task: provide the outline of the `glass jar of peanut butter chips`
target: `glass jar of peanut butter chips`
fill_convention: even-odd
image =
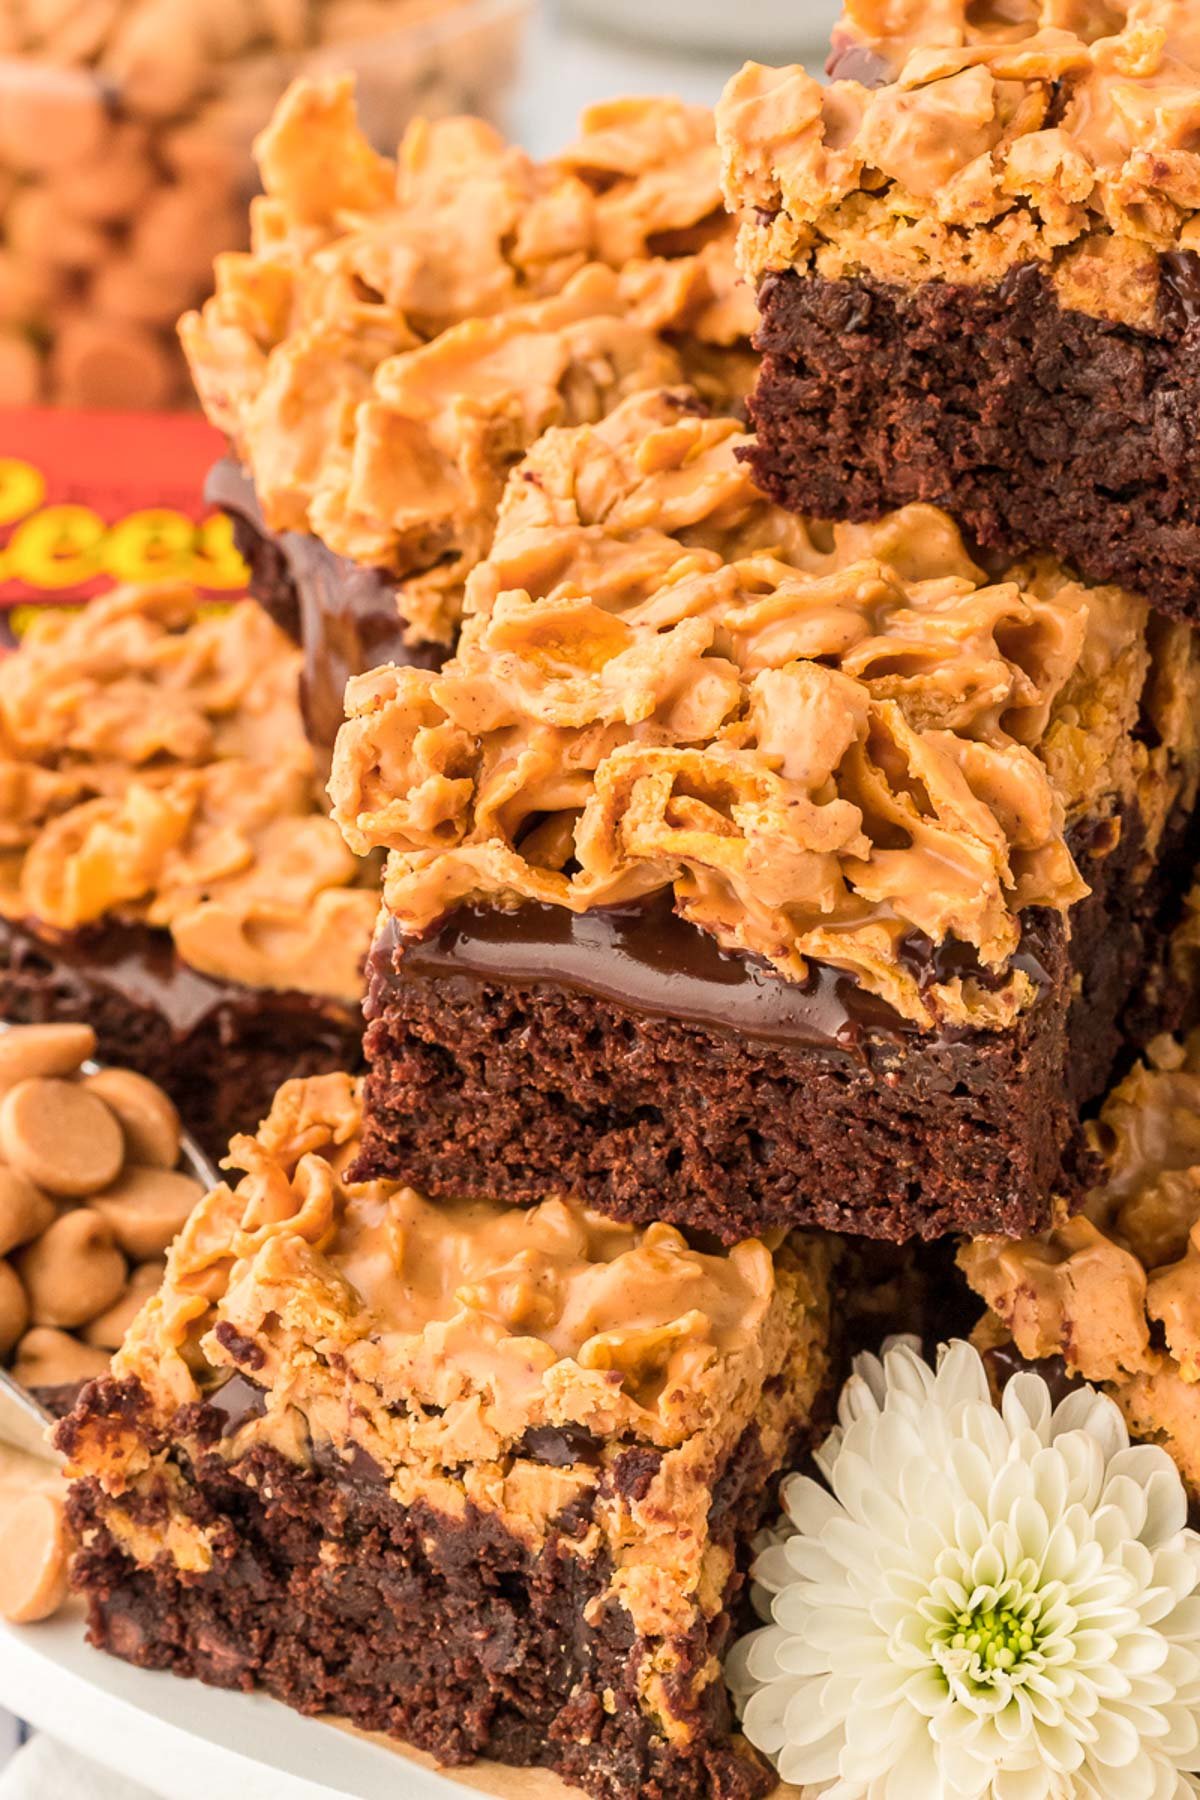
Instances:
[[[251,146],[284,86],[296,73],[352,69],[359,77],[361,117],[382,148],[392,150],[411,117],[469,110],[495,118],[510,85],[529,0],[0,0],[0,406],[41,405],[135,409],[190,405],[190,387],[175,337],[176,319],[210,292],[214,255],[243,246],[255,180]]]

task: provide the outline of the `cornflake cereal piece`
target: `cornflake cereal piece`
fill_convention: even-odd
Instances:
[[[463,578],[486,548],[505,476],[547,426],[596,420],[632,391],[690,378],[726,405],[744,393],[753,306],[734,272],[732,231],[722,205],[711,114],[673,100],[618,100],[587,111],[578,141],[558,158],[538,165],[478,120],[457,118],[411,126],[394,161],[377,155],[359,128],[348,79],[296,83],[256,146],[266,195],[254,205],[252,252],[218,260],[215,297],[180,327],[202,403],[251,474],[267,530],[312,532],[342,556],[398,575],[397,606],[417,639],[451,640],[461,611]]]
[[[1167,1446],[1195,1494],[1200,1492],[1200,1033],[1181,1042],[1165,1037],[1154,1042],[1146,1058],[1112,1091],[1091,1131],[1092,1146],[1103,1158],[1103,1174],[1078,1217],[1062,1216],[1050,1232],[1017,1242],[988,1237],[962,1247],[958,1260],[972,1285],[993,1311],[981,1342],[1012,1342],[1023,1358],[1060,1358],[1068,1372],[1103,1387],[1119,1404],[1133,1434]]]
[[[318,806],[313,755],[303,735],[296,695],[300,654],[255,604],[210,612],[190,588],[167,584],[118,590],[75,614],[45,611],[34,620],[17,653],[0,662],[0,790],[10,797],[0,819],[0,848],[15,852],[10,894],[0,889],[0,912],[67,933],[115,916],[168,931],[183,962],[215,979],[355,1003],[362,991],[362,961],[376,908],[359,866]]]
[[[310,1562],[307,1531],[283,1535],[265,1588],[236,1583],[236,1568],[267,1525],[264,1495],[315,1520],[326,1492],[339,1497],[308,1582],[303,1636],[319,1648],[336,1708],[432,1749],[444,1742],[445,1688],[431,1708],[403,1672],[418,1640],[423,1668],[446,1663],[479,1694],[495,1683],[484,1638],[527,1646],[502,1676],[506,1690],[528,1717],[544,1717],[558,1769],[597,1794],[635,1798],[621,1771],[628,1744],[681,1795],[713,1784],[756,1800],[771,1783],[727,1733],[719,1661],[742,1543],[754,1530],[779,1460],[807,1430],[827,1379],[831,1254],[828,1240],[745,1241],[725,1252],[697,1251],[665,1224],[638,1231],[555,1197],[529,1211],[483,1202],[431,1203],[401,1183],[350,1184],[344,1174],[360,1129],[360,1090],[347,1076],[287,1082],[256,1136],[234,1141],[228,1162],[246,1173],[206,1196],[171,1249],[160,1291],[141,1309],[107,1380],[86,1393],[58,1435],[76,1481],[70,1505],[88,1546],[77,1567],[99,1638],[121,1653],[115,1620],[128,1587],[153,1566],[181,1645],[201,1629],[195,1596],[235,1605],[238,1677],[298,1700],[284,1657],[261,1658],[254,1618],[283,1620],[276,1580],[295,1585]],[[547,1725],[586,1683],[627,1694],[619,1713],[596,1708],[584,1755]],[[363,1611],[362,1533],[367,1519],[391,1566],[406,1573],[384,1605]],[[350,1634],[375,1643],[384,1678],[345,1652]],[[459,1753],[512,1752],[484,1726]],[[450,1598],[424,1572],[456,1568]],[[159,1620],[147,1613],[141,1649],[160,1641]],[[479,1603],[494,1621],[481,1638]]]
[[[783,267],[806,268],[832,279],[865,272],[889,281],[994,282],[1018,265],[1047,265],[1069,304],[1132,324],[1152,325],[1158,287],[1157,253],[1196,248],[1200,185],[1200,32],[1191,9],[1172,0],[1142,0],[1128,12],[1063,8],[1059,0],[1014,9],[990,9],[955,0],[940,9],[849,0],[832,63],[833,83],[825,87],[799,67],[771,69],[750,63],[730,83],[717,113],[726,196],[741,218],[740,257],[753,280]]]
[[[686,393],[632,397],[598,426],[548,432],[510,480],[490,555],[471,576],[459,651],[438,673],[389,666],[351,681],[330,787],[335,814],[354,850],[387,849],[384,903],[403,935],[418,936],[463,903],[541,902],[579,912],[628,903],[673,886],[675,910],[730,949],[754,952],[795,982],[817,961],[845,970],[914,1024],[1008,1024],[1036,995],[1010,963],[1028,907],[1069,911],[1086,891],[1063,837],[1069,821],[1144,802],[1156,847],[1177,794],[1196,792],[1196,682],[1185,634],[1162,645],[1177,714],[1169,746],[1148,760],[1135,735],[1142,705],[1155,691],[1143,603],[1116,589],[1086,590],[1047,562],[990,582],[972,562],[946,514],[913,506],[873,526],[823,530],[766,503],[738,457],[748,441],[735,421],[706,417]],[[971,945],[992,979],[927,979],[902,952],[909,933]]]

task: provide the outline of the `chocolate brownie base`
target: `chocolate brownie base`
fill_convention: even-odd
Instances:
[[[224,459],[210,472],[205,497],[229,515],[236,545],[248,567],[250,593],[305,652],[299,694],[307,733],[314,746],[329,753],[342,722],[345,684],[353,676],[385,662],[437,669],[450,653],[448,645],[407,643],[405,621],[397,607],[395,582],[385,570],[357,565],[333,552],[314,536],[293,532],[273,533],[265,526],[251,480],[235,461]]]
[[[434,1198],[475,1194],[528,1204],[559,1188],[622,1220],[662,1219],[730,1241],[780,1226],[813,1226],[899,1241],[954,1232],[1021,1234],[1044,1227],[1054,1194],[1075,1199],[1087,1174],[1077,1110],[1103,1091],[1126,1049],[1122,1023],[1132,1000],[1139,1034],[1174,1027],[1187,998],[1161,978],[1184,867],[1192,868],[1194,827],[1177,820],[1155,876],[1130,904],[1130,877],[1143,848],[1141,825],[1133,816],[1108,854],[1112,828],[1074,835],[1073,848],[1093,892],[1072,914],[1070,941],[1058,915],[1029,913],[1020,958],[1042,993],[1008,1031],[919,1032],[841,977],[801,990],[720,949],[669,912],[574,916],[553,908],[457,913],[436,936],[397,955],[395,935],[384,928],[369,959],[365,1138],[356,1176],[402,1175]]]
[[[477,1193],[526,1204],[559,1187],[615,1218],[644,1222],[656,1217],[733,1242],[778,1226],[812,1225],[901,1241],[953,1231],[1018,1233],[1043,1220],[1072,1129],[1062,1048],[1066,1033],[1068,966],[1062,939],[1053,945],[1051,984],[1042,999],[1009,1032],[933,1040],[898,1030],[864,1030],[842,1045],[771,1042],[711,1025],[636,1012],[618,1001],[550,982],[502,983],[437,973],[375,974],[370,987],[364,1146],[354,1172],[361,1180],[404,1168],[415,1185],[435,1198]]]
[[[1119,582],[1179,618],[1200,620],[1200,464],[1193,449],[1200,432],[1200,256],[1184,253],[1166,258],[1158,328],[1150,333],[1060,307],[1053,285],[1037,268],[1023,267],[995,287],[970,287],[938,282],[900,287],[867,277],[832,281],[788,271],[765,278],[760,291],[761,324],[755,343],[766,354],[750,409],[758,441],[750,456],[756,482],[789,509],[832,519],[868,520],[912,501],[932,502],[949,510],[983,550],[1014,557],[1030,550],[1053,552],[1092,583]]]
[[[669,1742],[643,1710],[636,1680],[642,1651],[618,1605],[584,1618],[608,1584],[607,1564],[577,1549],[589,1522],[564,1514],[546,1546],[533,1553],[495,1517],[471,1507],[452,1519],[423,1502],[401,1507],[380,1481],[296,1464],[258,1447],[232,1466],[214,1453],[181,1465],[177,1498],[214,1544],[215,1567],[203,1576],[181,1574],[165,1556],[146,1569],[135,1566],[104,1522],[107,1504],[92,1481],[76,1484],[69,1506],[84,1545],[75,1564],[75,1583],[87,1595],[92,1643],[143,1668],[168,1669],[226,1689],[265,1689],[302,1713],[335,1715],[407,1741],[453,1767],[484,1757],[519,1766],[548,1767],[602,1800],[759,1800],[775,1781],[748,1746],[733,1742],[727,1696],[720,1682],[707,1685],[702,1711],[679,1714],[691,1741]],[[710,1516],[716,1536],[745,1564],[749,1543],[775,1491],[751,1429],[715,1482]],[[679,1661],[671,1701],[682,1705],[686,1681],[728,1646],[741,1571],[729,1583],[726,1610],[672,1645]],[[136,1418],[138,1396],[107,1380],[84,1394],[83,1415]],[[151,1533],[164,1519],[160,1501],[125,1496],[121,1501]],[[632,1451],[613,1466],[636,1484],[646,1451]],[[211,1413],[210,1434],[220,1436],[223,1416]]]
[[[137,924],[109,923],[62,936],[42,935],[0,918],[0,1017],[14,1024],[83,1020],[96,1029],[99,1058],[143,1072],[170,1092],[192,1134],[214,1159],[223,1156],[234,1133],[253,1131],[269,1109],[277,1087],[287,1078],[360,1067],[362,1024],[357,1007],[296,992],[253,989],[204,976],[178,960],[168,934]]]

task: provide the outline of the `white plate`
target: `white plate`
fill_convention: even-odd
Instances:
[[[485,1763],[448,1775],[416,1752],[325,1722],[303,1718],[264,1696],[227,1693],[169,1675],[138,1670],[85,1645],[79,1612],[72,1610],[45,1624],[20,1628],[0,1625],[0,1703],[113,1772],[144,1785],[164,1800],[210,1800],[223,1793],[241,1800],[464,1800],[464,1793],[489,1795],[501,1800],[583,1800],[546,1771],[516,1771]],[[797,1796],[797,1790],[781,1786],[772,1800]]]
[[[660,44],[681,55],[721,52],[739,63],[749,57],[783,59],[823,58],[831,33],[843,11],[841,0],[752,0],[749,6],[735,7],[727,0],[634,0],[560,0],[564,13],[607,31],[615,31]]]
[[[169,1675],[138,1670],[86,1646],[78,1613],[71,1611],[43,1625],[19,1628],[0,1624],[0,1701],[9,1709],[115,1773],[142,1784],[166,1800],[210,1800],[222,1792],[243,1800],[463,1800],[465,1791],[519,1800],[578,1800],[576,1792],[545,1772],[511,1771],[484,1764],[462,1772],[461,1780],[436,1771],[428,1759],[324,1722],[304,1718],[264,1696],[227,1693]]]

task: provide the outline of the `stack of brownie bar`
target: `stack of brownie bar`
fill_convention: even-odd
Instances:
[[[375,914],[370,872],[350,854],[320,805],[314,757],[303,730],[295,693],[300,653],[255,604],[216,609],[179,583],[116,590],[81,609],[47,608],[36,613],[16,652],[0,660],[0,1013],[8,1023],[80,1022],[95,1030],[99,1056],[162,1082],[214,1158],[222,1155],[233,1132],[254,1127],[284,1076],[357,1066],[362,962]]]
[[[203,397],[232,448],[221,477],[265,600],[305,646],[310,731],[324,747],[348,675],[328,792],[350,849],[386,859],[366,996],[365,1074],[291,1082],[190,1223],[113,1369],[65,1425],[94,1639],[118,1654],[394,1732],[454,1763],[479,1755],[550,1767],[604,1800],[751,1800],[772,1776],[732,1731],[720,1676],[750,1544],[782,1470],[820,1428],[845,1343],[882,1312],[864,1245],[878,1240],[903,1307],[926,1242],[958,1251],[995,1378],[1031,1359],[1108,1386],[1138,1433],[1168,1443],[1200,1496],[1195,1334],[1197,1040],[1165,1036],[1193,1023],[1200,762],[1200,553],[1185,459],[1199,188],[1200,55],[1182,4],[975,7],[851,1],[826,87],[800,70],[743,69],[718,115],[725,185],[766,351],[744,418],[746,346],[710,119],[664,101],[597,108],[568,156],[539,166],[463,121],[410,135],[395,166],[366,148],[341,84],[294,89],[265,141],[253,252],[222,264],[218,296],[184,331]],[[957,1330],[962,1292],[934,1294],[933,1333]]]

